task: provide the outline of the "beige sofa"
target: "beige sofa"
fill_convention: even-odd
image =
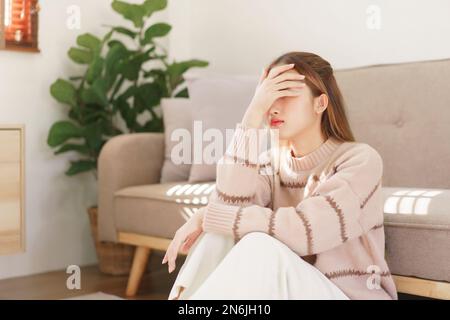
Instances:
[[[378,150],[384,161],[383,189],[385,201],[385,211],[386,257],[400,292],[430,297],[450,299],[450,141],[450,60],[383,65],[335,71],[346,101],[349,119],[357,140],[368,143]],[[165,250],[175,232],[189,217],[193,209],[202,205],[214,186],[214,181],[189,185],[187,181],[159,184],[164,155],[164,136],[159,133],[139,133],[119,136],[110,140],[102,150],[99,161],[99,236],[101,240],[131,244],[137,247],[127,290],[128,295],[135,295],[151,249]]]

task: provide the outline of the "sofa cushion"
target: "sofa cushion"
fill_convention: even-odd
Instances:
[[[184,98],[163,98],[161,101],[161,106],[163,114],[165,146],[164,161],[161,173],[160,183],[165,183],[179,181],[184,181],[188,180],[191,168],[191,149],[188,150],[189,163],[175,163],[171,156],[172,150],[181,142],[177,140],[179,136],[172,137],[172,135],[177,129],[180,134],[180,130],[184,130],[186,134],[192,135],[192,105],[190,99]]]
[[[414,276],[422,278],[450,282],[450,189],[419,188],[403,188],[383,187],[385,227],[387,259],[388,264],[392,273],[405,276]]]
[[[450,270],[448,262],[450,258],[450,189],[435,189],[399,188],[383,187],[386,246],[386,258],[392,274],[407,276],[414,276],[422,278],[450,282]],[[114,202],[117,230],[167,238],[171,239],[178,228],[199,208],[207,204],[210,194],[215,186],[215,181],[201,183],[193,183],[184,182],[147,185],[128,187],[116,192]]]
[[[184,182],[172,182],[170,183],[145,185],[128,187],[115,192],[114,197],[114,210],[116,225],[116,229],[120,232],[131,232],[146,235],[171,239],[178,228],[199,208],[207,204],[209,195],[215,186],[214,182],[197,183],[191,184]]]
[[[210,181],[216,179],[216,162],[222,156],[226,149],[226,129],[235,130],[236,123],[240,122],[252,98],[258,82],[258,77],[250,75],[207,74],[201,76],[194,73],[190,73],[185,76],[189,92],[190,99],[192,102],[192,121],[200,124],[202,133],[209,129],[219,130],[224,138],[222,145],[222,149],[216,155],[213,163],[193,163],[190,170],[189,182]],[[193,155],[197,149],[202,150],[211,142],[206,142],[199,146],[193,146]]]

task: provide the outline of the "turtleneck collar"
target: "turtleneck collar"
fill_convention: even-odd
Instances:
[[[292,149],[288,146],[285,150],[285,153],[287,164],[293,171],[297,172],[310,170],[317,166],[331,155],[343,142],[338,140],[333,137],[330,137],[317,148],[311,152],[303,156],[299,157],[294,156]]]

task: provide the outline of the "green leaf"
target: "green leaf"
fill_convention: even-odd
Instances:
[[[88,124],[102,120],[106,120],[110,121],[109,115],[107,111],[101,105],[93,104],[87,104],[84,109],[84,113],[83,120],[85,124]]]
[[[142,6],[143,5],[131,4],[122,1],[114,0],[112,4],[112,6],[113,10],[120,14],[126,19],[133,22],[134,26],[137,28],[141,28],[143,25],[143,19],[146,13],[146,12]]]
[[[167,6],[167,0],[146,0],[142,5],[145,11],[145,16],[149,17],[150,16],[154,13],[153,12],[159,11],[165,9]]]
[[[105,61],[105,77],[109,82],[109,87],[114,83],[115,77],[118,73],[121,66],[121,61],[127,58],[131,55],[130,51],[126,48],[124,44],[116,40],[114,40],[107,43],[110,48],[106,56]]]
[[[154,83],[146,83],[139,87],[135,96],[135,103],[136,113],[140,113],[147,109],[149,109],[155,106],[159,105],[161,98],[160,90],[158,85]]]
[[[122,99],[118,99],[116,103],[117,103],[117,108],[119,111],[126,124],[128,129],[132,130],[136,125],[137,123],[136,121],[137,115],[134,109],[132,109],[126,100]]]
[[[108,45],[110,48],[111,49],[116,46],[118,46],[121,51],[128,52],[132,52],[127,49],[127,48],[121,41],[114,39],[110,41],[109,40]]]
[[[79,122],[80,118],[79,113],[79,109],[71,108],[73,109],[69,110],[68,114],[69,118],[74,120],[78,122]]]
[[[101,121],[100,124],[101,122],[102,131],[104,135],[110,137],[115,136],[119,134],[122,134],[122,131],[118,128],[115,127],[111,122],[112,121]],[[104,142],[106,142],[105,140]]]
[[[101,40],[95,36],[89,33],[85,33],[77,37],[77,44],[82,47],[89,49],[94,52],[98,52],[100,48],[101,42]]]
[[[162,60],[164,63],[164,59],[168,58],[167,57],[167,55],[153,55],[153,58],[156,59]]]
[[[145,78],[152,77],[153,79],[162,78],[166,75],[165,70],[161,69],[152,69],[144,72],[144,76]]]
[[[153,118],[155,119],[148,120],[142,127],[138,132],[163,132],[164,129],[163,124],[162,118]]]
[[[76,90],[74,86],[69,82],[65,80],[61,79],[58,79],[51,85],[50,90],[51,95],[58,101],[69,105],[74,106],[76,105]]]
[[[91,63],[94,55],[91,51],[77,48],[70,48],[69,52],[68,50],[68,55],[72,60],[73,61],[79,64],[87,64]]]
[[[69,77],[69,80],[74,81],[78,81],[83,79],[83,77],[81,76],[73,76]]]
[[[102,45],[107,42],[109,41],[112,36],[114,32],[114,30],[111,30],[103,37],[101,45]]]
[[[138,79],[143,63],[152,59],[149,54],[150,50],[154,50],[154,47],[149,50],[143,53],[139,53],[133,56],[128,60],[123,62],[122,67],[121,65],[120,73],[127,79],[131,81],[134,81]]]
[[[139,88],[133,85],[129,87],[128,87],[126,91],[119,96],[119,100],[120,99],[128,100],[131,97],[137,94]]]
[[[70,168],[66,171],[66,175],[71,176],[76,175],[76,174],[92,170],[92,169],[96,169],[97,163],[96,165],[96,161],[90,160],[81,160],[77,161],[71,161],[71,163]]]
[[[125,79],[122,75],[116,82],[116,79],[113,79],[114,81],[111,85],[110,81],[112,80],[108,78],[108,84],[107,82],[108,88],[108,92],[113,86],[114,88],[111,93],[110,96],[109,100],[113,102],[116,97],[117,93],[120,91],[125,80]]]
[[[98,121],[90,124],[84,128],[84,130],[83,134],[86,140],[87,146],[91,149],[95,150],[96,153],[99,152],[101,146],[103,142],[102,137],[102,129],[103,129],[101,124],[100,121]]]
[[[183,80],[182,76],[185,72],[191,68],[196,67],[204,67],[208,66],[209,63],[205,61],[201,60],[193,59],[194,60],[190,60],[179,62],[175,62],[168,66],[167,71],[169,75],[171,88],[174,89],[180,84],[184,81]]]
[[[87,88],[84,88],[81,92],[81,96],[82,100],[86,103],[98,104],[104,107],[107,107],[109,102],[108,103],[107,94],[107,81],[102,78],[97,78],[93,83],[91,87]]]
[[[185,88],[181,90],[174,96],[177,98],[189,98],[188,88]]]
[[[76,126],[72,122],[66,121],[60,121],[55,123],[54,123],[50,129],[49,134],[47,140],[48,145],[52,147],[58,146],[65,142],[69,139],[74,138],[78,138],[82,137],[82,129]]]
[[[152,82],[156,84],[158,86],[160,93],[161,97],[169,97],[170,95],[168,86],[167,81],[167,74],[165,70],[161,69],[151,69],[153,70],[145,71],[144,74],[144,78],[152,78],[153,80]]]
[[[112,29],[114,30],[114,31],[127,36],[133,39],[137,36],[137,32],[133,31],[123,27],[116,27]]]
[[[65,144],[62,146],[54,153],[55,155],[71,151],[75,151],[84,155],[88,155],[89,154],[89,150],[87,146],[86,145],[72,144]]]
[[[87,70],[86,79],[89,84],[92,84],[96,78],[100,77],[103,70],[104,63],[104,59],[102,57],[98,56],[96,57],[95,57],[93,61]]]
[[[153,12],[157,11],[162,10],[167,7],[167,0],[147,0],[140,4],[132,4],[122,1],[114,0],[112,4],[113,10],[120,14],[126,19],[133,22],[134,26],[138,28],[142,27],[144,23],[144,17],[150,17]]]
[[[142,45],[144,45],[148,44],[152,42],[153,38],[166,36],[170,31],[171,30],[171,26],[169,24],[165,23],[156,23],[148,28],[145,32],[143,42],[142,40]]]
[[[104,107],[107,107],[109,102],[108,103],[107,93],[107,89],[106,85],[107,85],[106,81],[102,78],[97,78],[94,82],[91,87],[94,93],[97,98],[98,103]]]

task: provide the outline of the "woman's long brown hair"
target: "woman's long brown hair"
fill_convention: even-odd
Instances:
[[[315,54],[307,52],[289,52],[280,56],[270,63],[269,68],[270,69],[277,65],[288,64],[295,64],[294,68],[299,73],[305,75],[305,83],[311,88],[314,98],[323,93],[327,95],[329,100],[328,106],[322,115],[321,124],[321,129],[323,134],[326,139],[331,136],[340,141],[347,142],[354,142],[355,140],[352,132],[345,112],[344,101],[340,90],[333,73],[333,69],[328,61]]]

